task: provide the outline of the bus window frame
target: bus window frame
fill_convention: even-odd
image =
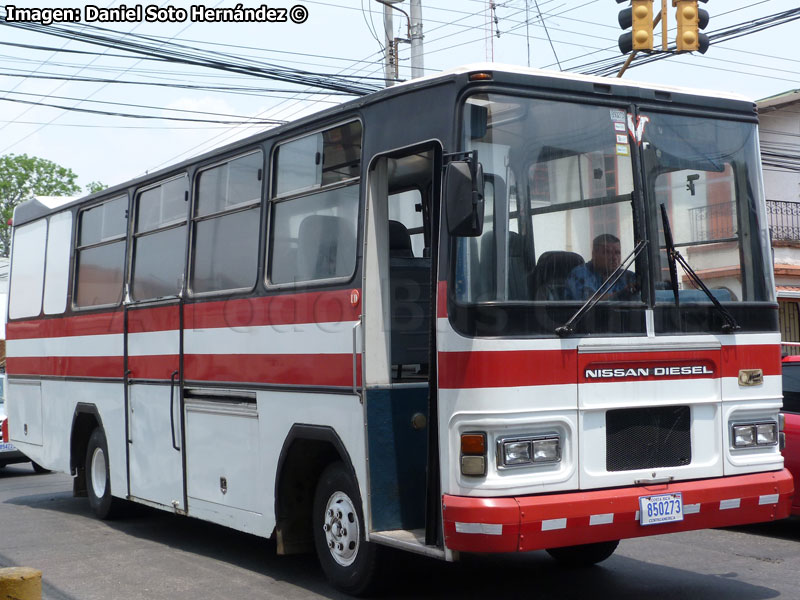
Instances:
[[[185,178],[187,183],[185,191],[189,196],[191,202],[191,187],[193,179],[190,174],[190,170],[188,168],[142,187],[134,189],[129,209],[128,228],[130,241],[128,247],[127,273],[124,282],[126,287],[124,293],[124,304],[136,304],[157,302],[181,297],[187,286],[187,256],[189,237],[189,229],[191,204],[187,208],[185,218],[180,221],[175,219],[152,229],[140,233],[136,231],[138,220],[139,201],[142,194],[172,181]],[[139,299],[133,295],[133,282],[135,274],[136,239],[178,228],[183,225],[187,227],[183,245],[183,259],[182,282],[180,287],[175,294]]]
[[[131,196],[128,189],[120,193],[98,199],[98,201],[89,205],[82,206],[76,210],[77,217],[74,221],[71,264],[70,309],[75,312],[80,312],[101,309],[116,308],[125,303],[126,288],[128,284],[131,223],[130,215],[131,207]],[[86,306],[77,305],[78,279],[79,272],[78,265],[79,250],[101,246],[120,241],[120,239],[124,241],[125,245],[123,256],[122,275],[123,288],[120,300],[114,303],[101,304]],[[83,247],[79,246],[82,221],[82,214],[86,211],[124,197],[126,201],[126,229],[123,236],[109,240],[105,240]]]
[[[49,217],[53,215],[48,215],[22,224],[20,228],[32,225],[36,223],[43,222],[45,227],[44,236],[45,243],[42,252],[42,275],[39,305],[39,311],[32,315],[17,316],[11,317],[11,299],[13,290],[11,284],[12,280],[13,262],[12,263],[13,254],[9,258],[9,266],[8,295],[6,307],[7,321],[22,321],[34,319],[41,319],[44,314],[43,310],[47,263],[47,244],[49,232]],[[16,235],[17,230],[15,227],[12,237],[12,247],[13,245],[13,240]]]
[[[254,293],[259,284],[260,276],[260,257],[262,253],[262,225],[265,219],[264,214],[265,209],[266,185],[269,180],[266,161],[269,154],[261,144],[216,161],[195,168],[190,185],[190,200],[189,215],[187,223],[189,227],[188,236],[188,263],[186,267],[186,291],[188,296],[192,298],[202,298],[238,295],[245,295]],[[200,292],[195,292],[192,285],[194,274],[194,264],[196,245],[195,225],[197,223],[253,209],[255,205],[259,207],[259,231],[255,250],[257,254],[256,270],[252,286]],[[197,205],[199,201],[199,191],[200,177],[204,172],[256,153],[261,153],[261,188],[260,195],[257,201],[245,204],[239,204],[234,208],[215,212],[197,217]]]
[[[269,153],[269,174],[267,192],[265,196],[265,240],[263,252],[264,262],[264,270],[262,280],[267,290],[299,290],[334,287],[338,284],[345,284],[353,281],[360,269],[359,259],[363,242],[363,210],[365,191],[362,184],[365,180],[364,121],[361,115],[356,114],[298,133],[294,133],[284,138],[274,138]],[[353,271],[347,276],[281,283],[272,283],[271,278],[273,230],[273,205],[306,197],[320,193],[347,187],[358,186],[358,198],[357,217],[355,225],[355,258]],[[319,133],[347,125],[354,122],[359,122],[361,126],[361,148],[359,176],[323,186],[305,189],[281,196],[274,195],[277,172],[277,154],[280,147],[287,143]]]

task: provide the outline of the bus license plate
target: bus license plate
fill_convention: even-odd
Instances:
[[[0,451],[13,451],[17,449],[10,443],[0,443]]]
[[[678,521],[682,521],[684,517],[682,497],[682,493],[673,493],[673,494],[639,497],[640,509],[640,525],[650,525]]]

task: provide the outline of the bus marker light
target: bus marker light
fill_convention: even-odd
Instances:
[[[492,80],[493,78],[492,74],[488,72],[476,72],[478,73],[473,73],[469,75],[469,81],[485,81]]]
[[[485,434],[481,433],[468,433],[461,435],[461,453],[464,455],[485,455],[486,451]]]
[[[485,462],[485,457],[481,456],[461,456],[461,471],[463,475],[480,476],[484,476],[486,471]]]

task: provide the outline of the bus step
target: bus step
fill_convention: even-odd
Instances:
[[[426,555],[438,558],[445,558],[445,553],[443,549],[435,546],[429,546],[425,545],[425,529],[415,529],[413,530],[395,530],[376,532],[370,532],[370,541],[380,544],[390,546],[408,551]]]

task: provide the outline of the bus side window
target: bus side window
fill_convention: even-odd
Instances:
[[[74,293],[74,302],[77,307],[85,307],[116,304],[122,300],[124,262],[125,258],[125,242],[127,227],[126,212],[128,204],[128,196],[120,196],[80,212],[78,219],[78,234],[76,252],[76,269]]]
[[[203,171],[198,175],[197,204],[193,221],[194,233],[194,246],[192,255],[191,288],[194,294],[239,289],[251,289],[255,284],[257,276],[259,235],[259,217],[262,188],[263,154],[257,151]]]
[[[187,190],[187,177],[183,175],[138,193],[136,204],[137,214],[134,235],[131,294],[136,301],[177,295],[181,289],[183,281],[183,271],[186,236],[187,205],[185,201]]]
[[[361,124],[357,120],[349,123],[281,144],[275,152],[273,192],[271,203],[271,230],[269,246],[269,281],[273,284],[285,284],[321,280],[348,278],[355,273],[361,151]]]
[[[16,228],[14,234],[12,258],[9,315],[10,319],[39,316],[41,310],[45,259],[45,247],[47,232],[47,219],[41,219],[32,223]]]
[[[349,277],[354,273],[356,261],[356,228],[359,197],[359,189],[357,185],[350,186],[273,204],[273,218],[271,246],[271,283],[279,284],[336,278]]]
[[[70,249],[72,237],[72,212],[66,211],[49,217],[48,236],[46,254],[46,265],[43,307],[44,313],[49,315],[65,313],[69,283]]]

